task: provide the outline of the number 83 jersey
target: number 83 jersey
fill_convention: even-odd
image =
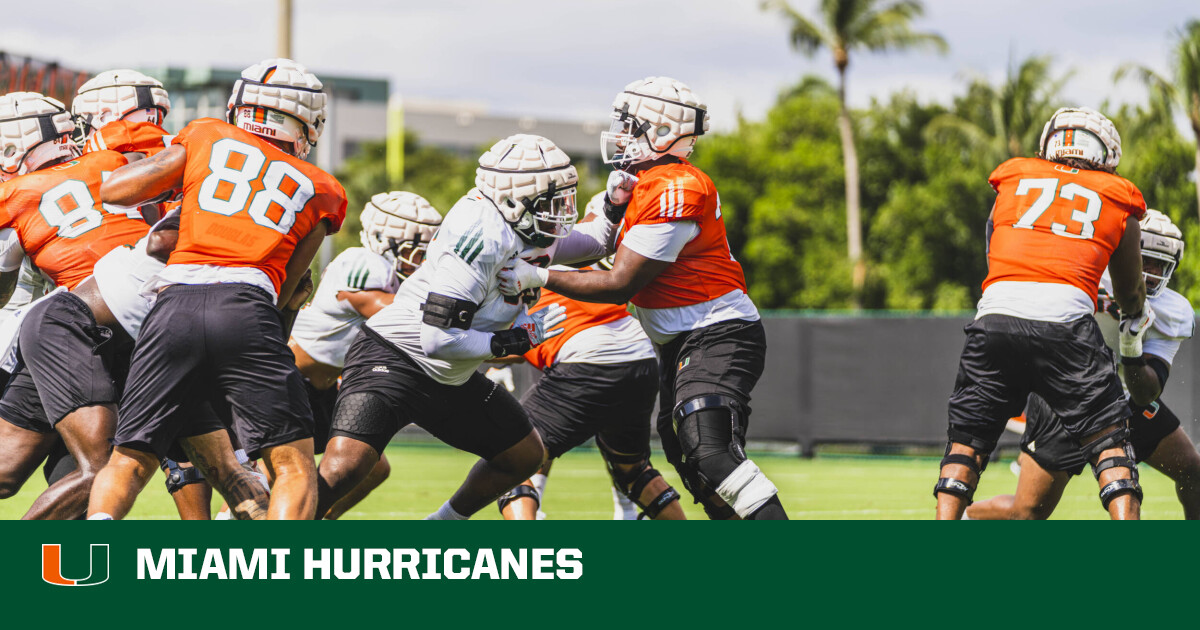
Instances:
[[[1094,311],[1101,277],[1123,235],[1128,217],[1141,219],[1147,207],[1140,191],[1129,181],[1115,174],[1078,169],[1041,159],[1015,158],[1002,163],[988,178],[997,195],[992,215],[993,231],[989,245],[989,273],[983,285],[984,295],[980,303],[980,316],[991,312],[1047,321],[1068,321]]]
[[[315,166],[288,154],[254,135],[216,119],[199,119],[188,124],[172,142],[186,147],[187,153],[178,245],[169,259],[169,265],[206,265],[220,267],[244,267],[260,269],[269,279],[277,295],[284,278],[285,267],[297,244],[324,218],[330,221],[329,233],[337,232],[344,218],[346,207],[345,192],[336,179]]]
[[[58,165],[14,178],[0,185],[0,228],[14,228],[22,248],[31,261],[57,285],[73,288],[90,275],[97,260],[116,247],[134,244],[150,230],[137,208],[127,209],[101,204],[99,200],[99,187],[111,172],[128,163],[124,155],[111,151],[98,151]]]

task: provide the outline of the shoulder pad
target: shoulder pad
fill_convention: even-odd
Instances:
[[[1158,296],[1150,299],[1150,304],[1156,314],[1156,319],[1152,329],[1149,333],[1153,336],[1159,336],[1171,339],[1186,339],[1193,336],[1195,321],[1195,314],[1189,301],[1175,290],[1167,289]]]

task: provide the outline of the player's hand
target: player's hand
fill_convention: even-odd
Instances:
[[[311,277],[311,269],[306,269],[295,289],[291,298],[287,304],[285,309],[296,311],[300,309],[308,300],[314,289],[314,284]]]
[[[607,182],[604,209],[605,214],[610,223],[617,224],[623,219],[627,206],[631,199],[633,189],[639,181],[637,177],[622,170],[615,170],[609,176]]]
[[[1106,313],[1116,319],[1120,320],[1120,312],[1119,307],[1111,295],[1101,286],[1098,291],[1098,305],[1097,312]]]
[[[1155,312],[1147,302],[1142,314],[1133,318],[1122,315],[1119,324],[1119,352],[1122,357],[1135,358],[1141,357],[1143,353],[1143,339],[1146,333],[1152,326],[1156,318]]]
[[[548,271],[539,267],[530,264],[518,257],[514,257],[506,266],[502,268],[498,275],[500,281],[499,288],[503,295],[516,296],[527,290],[534,289],[544,286],[548,278]]]
[[[495,367],[489,368],[485,374],[485,378],[499,385],[501,385],[510,393],[515,391],[514,375],[511,366],[504,366],[502,367]]]
[[[566,308],[560,304],[550,304],[550,305],[533,313],[523,312],[516,319],[512,328],[523,328],[528,334],[532,346],[537,346],[546,340],[554,337],[564,332],[564,328],[560,326],[566,320]]]

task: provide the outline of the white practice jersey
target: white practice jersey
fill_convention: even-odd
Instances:
[[[351,343],[366,320],[349,302],[337,298],[338,292],[381,291],[395,294],[401,285],[393,265],[385,258],[361,247],[354,247],[343,251],[324,270],[312,300],[297,316],[291,336],[302,349],[318,362],[337,367],[344,367],[345,356]]]
[[[516,298],[503,296],[499,289],[498,272],[516,255],[536,265],[546,268],[559,252],[570,252],[561,262],[568,263],[580,260],[597,259],[605,255],[605,245],[612,227],[605,222],[580,230],[546,248],[529,247],[506,222],[491,202],[473,189],[449,210],[429,247],[426,259],[419,269],[402,284],[393,303],[368,320],[367,326],[398,347],[422,367],[429,376],[441,383],[455,385],[463,384],[486,358],[455,360],[436,359],[426,355],[421,343],[422,307],[430,291],[479,305],[470,325],[472,330],[488,333],[510,328],[517,316],[526,307]],[[605,227],[610,231],[599,230],[595,237],[583,232]]]
[[[55,288],[53,283],[37,270],[33,266],[28,257],[22,259],[16,286],[13,294],[8,301],[0,310],[0,327],[14,318],[16,311],[28,305],[51,291]]]
[[[1195,313],[1188,299],[1167,287],[1158,296],[1147,299],[1147,305],[1155,311],[1156,319],[1151,329],[1146,332],[1143,342],[1143,352],[1161,358],[1170,366],[1183,341],[1193,336],[1195,323]],[[1119,350],[1119,339],[1118,320],[1107,313],[1097,313],[1096,316],[1106,343],[1116,354]],[[1106,269],[1101,281],[1101,286],[1110,296],[1112,292],[1111,279]],[[1122,382],[1124,378],[1122,370]]]
[[[110,310],[131,338],[136,339],[144,320],[154,304],[154,299],[146,296],[143,292],[144,285],[165,268],[165,263],[147,254],[146,250],[149,236],[141,238],[135,245],[116,247],[96,262],[93,272],[100,293]]]

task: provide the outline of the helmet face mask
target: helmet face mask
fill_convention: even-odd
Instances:
[[[1182,233],[1166,214],[1154,209],[1148,209],[1145,215],[1140,222],[1141,232],[1141,250],[1143,262],[1143,276],[1146,286],[1148,298],[1160,295],[1166,288],[1174,271],[1180,262],[1184,249],[1184,242]]]
[[[601,150],[603,162],[624,170],[640,162],[656,160],[668,155],[683,159],[690,157],[697,139],[708,130],[709,122],[705,105],[685,84],[666,77],[651,77],[630,83],[615,99],[611,116],[613,120],[608,131],[601,133]]]
[[[547,247],[556,240],[565,237],[569,234],[577,219],[576,192],[576,185],[573,184],[556,190],[553,180],[548,191],[532,199],[524,199],[525,212],[513,227],[526,241],[538,247]]]
[[[388,260],[401,280],[407,279],[424,261],[428,245],[434,237],[442,219],[440,213],[426,200],[417,194],[405,191],[393,191],[374,195],[365,206],[360,216],[362,227],[360,237],[364,248]]]
[[[537,135],[517,134],[498,142],[480,157],[475,180],[476,188],[499,212],[506,223],[529,245],[543,248],[568,235],[577,218],[576,193],[578,174],[569,157],[550,140]]]

